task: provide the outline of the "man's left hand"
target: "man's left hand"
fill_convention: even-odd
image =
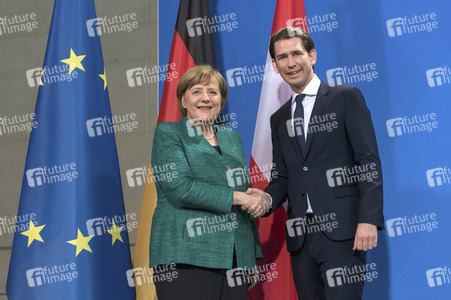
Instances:
[[[354,245],[353,250],[361,250],[366,251],[375,248],[377,245],[377,228],[375,225],[367,223],[359,223],[357,229],[355,237]]]

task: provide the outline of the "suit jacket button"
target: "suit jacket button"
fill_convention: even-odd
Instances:
[[[300,193],[301,198],[302,197],[306,196],[305,195],[305,194],[302,190]]]
[[[306,166],[304,166],[303,169],[303,171],[308,171],[308,167]]]
[[[232,168],[230,166],[226,166],[226,169],[229,170]]]

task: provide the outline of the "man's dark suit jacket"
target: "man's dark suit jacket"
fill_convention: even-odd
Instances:
[[[381,165],[374,131],[369,110],[359,89],[348,86],[331,86],[322,80],[314,105],[305,147],[305,157],[301,152],[291,127],[291,99],[271,116],[271,123],[274,171],[278,173],[265,190],[272,198],[272,208],[268,215],[279,208],[288,197],[288,219],[286,230],[287,250],[292,251],[298,250],[303,244],[306,231],[294,234],[293,219],[305,218],[307,207],[307,193],[314,215],[319,216],[335,216],[335,229],[322,231],[331,239],[340,241],[354,238],[358,223],[369,223],[383,229],[383,197]],[[357,164],[365,170],[359,177],[350,174]],[[362,179],[362,175],[367,175],[366,168],[373,177],[371,181]],[[348,177],[342,176],[344,168]],[[295,220],[294,224],[298,224],[304,221]],[[327,126],[332,129],[326,130]]]

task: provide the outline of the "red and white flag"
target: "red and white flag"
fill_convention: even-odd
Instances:
[[[293,300],[298,300],[292,276],[290,255],[287,251],[285,240],[285,230],[287,215],[285,208],[280,208],[270,216],[266,218],[261,218],[257,220],[260,239],[264,258],[257,262],[261,269],[268,267],[268,271],[262,273],[273,272],[270,267],[273,262],[277,276],[270,281],[262,277],[256,286],[250,292],[248,297],[252,300],[276,299]],[[266,180],[252,181],[251,186],[256,188],[263,189],[267,186],[270,175],[270,168],[272,161],[271,132],[270,125],[270,116],[291,97],[289,85],[278,75],[274,71],[272,67],[267,67],[265,73],[267,80],[263,81],[255,130],[250,165],[250,171],[254,178],[266,178]],[[271,35],[287,26],[296,26],[307,30],[304,0],[277,0]],[[268,50],[266,62],[267,66],[273,62]]]

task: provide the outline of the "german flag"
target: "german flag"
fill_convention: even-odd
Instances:
[[[211,32],[209,23],[210,17],[209,0],[182,0],[180,3],[178,14],[169,61],[169,64],[174,63],[178,75],[176,79],[165,83],[161,103],[158,120],[158,124],[162,122],[169,121],[175,122],[181,120],[180,113],[176,98],[176,87],[181,76],[188,70],[196,65],[207,64],[215,67],[215,59],[213,39]]]

